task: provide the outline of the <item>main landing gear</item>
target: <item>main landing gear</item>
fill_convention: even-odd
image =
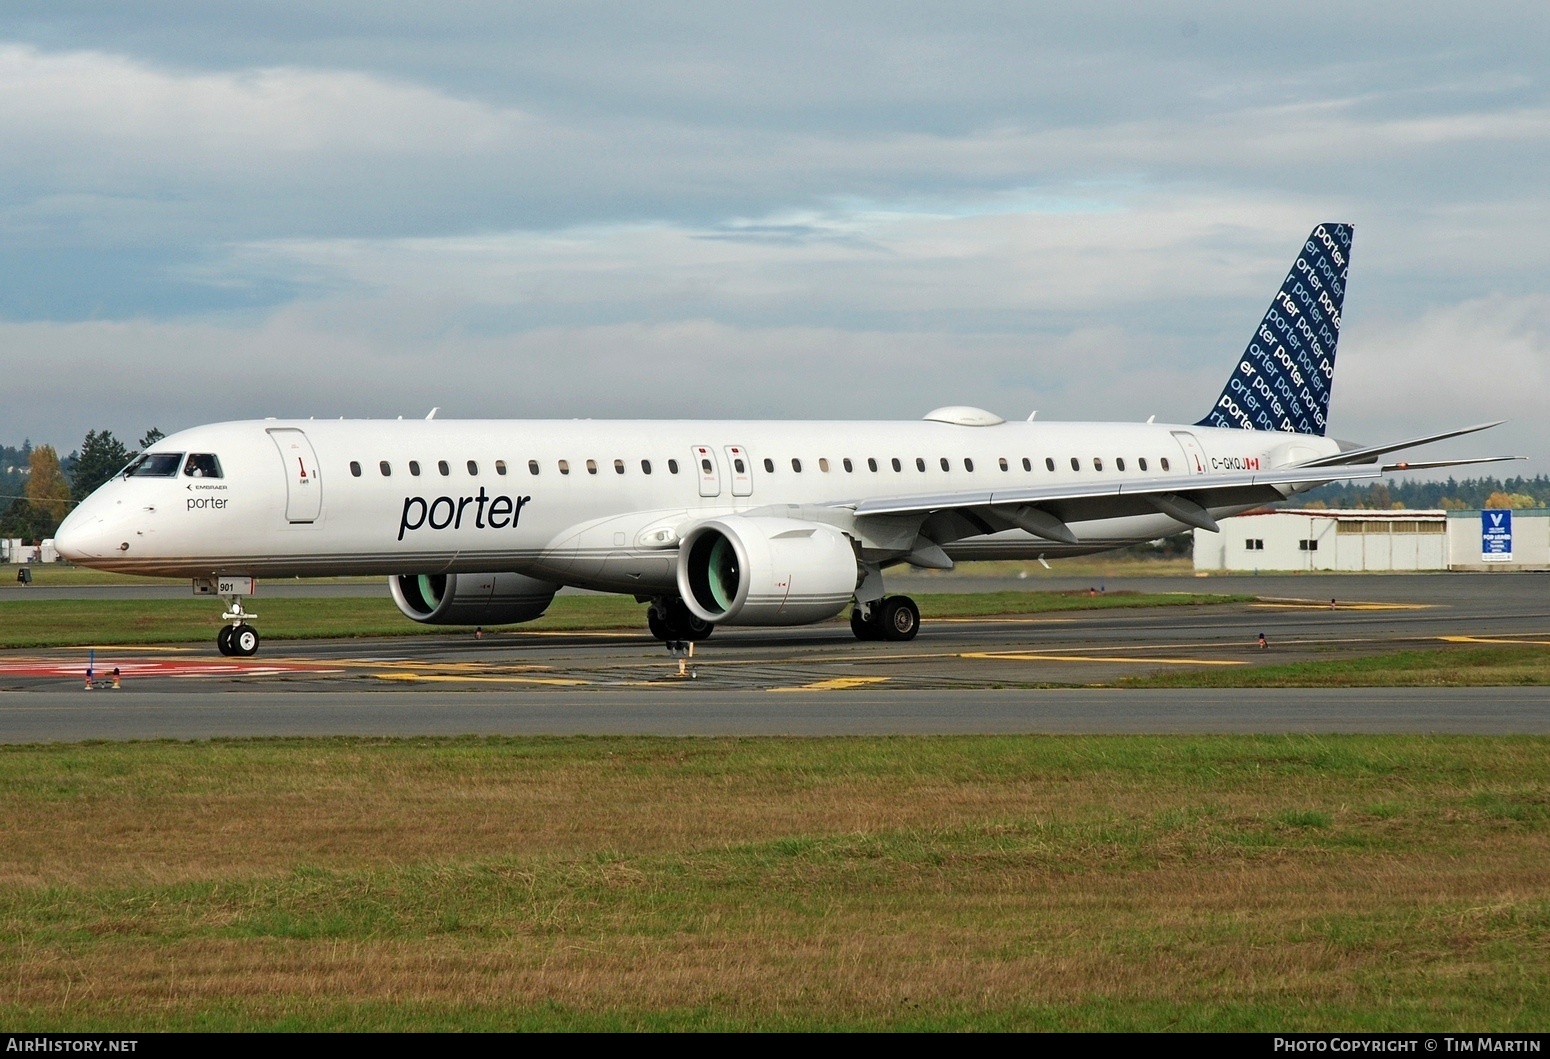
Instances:
[[[690,612],[682,599],[653,599],[648,612],[648,626],[654,638],[669,642],[686,641],[693,642],[706,640],[714,630],[714,626]]]
[[[920,615],[916,603],[907,596],[891,596],[869,603],[855,603],[850,618],[853,634],[860,640],[880,640],[898,642],[911,640],[917,635],[920,625]]]
[[[260,637],[256,628],[248,622],[257,615],[242,610],[241,596],[227,595],[226,599],[230,609],[223,614],[223,619],[230,623],[222,628],[217,637],[217,646],[221,654],[228,656],[250,657],[256,654],[260,644]]]

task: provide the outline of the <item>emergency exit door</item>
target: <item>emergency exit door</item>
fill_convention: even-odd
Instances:
[[[729,445],[725,449],[730,469],[731,489],[733,497],[747,497],[752,495],[751,463],[746,452],[741,446]]]
[[[699,482],[699,492],[701,497],[718,497],[721,492],[720,472],[716,455],[709,446],[693,446],[692,451]]]
[[[268,431],[279,452],[285,467],[287,490],[286,517],[289,522],[303,524],[315,522],[321,513],[321,488],[317,457],[305,433],[299,429],[277,428]]]

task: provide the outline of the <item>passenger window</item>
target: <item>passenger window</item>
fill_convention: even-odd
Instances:
[[[679,473],[679,467],[676,459],[668,459],[668,468],[670,473],[675,475]]]
[[[1045,464],[1049,472],[1054,472],[1056,468],[1054,458],[1046,457]]]
[[[828,473],[830,469],[827,458],[819,458],[819,470],[824,473]]]
[[[505,476],[507,473],[507,466],[504,460],[495,460],[495,469],[498,476]]]
[[[570,472],[570,468],[567,460],[562,459],[558,461],[558,466],[559,472],[563,475],[568,475]]]
[[[775,467],[772,459],[766,457],[763,461],[764,468],[767,473],[774,473]]]
[[[1032,468],[1032,464],[1030,459],[1025,456],[1022,460],[1023,469],[1028,472],[1031,472]]]
[[[735,472],[740,475],[746,473],[746,466],[743,460],[739,457],[734,459],[734,464]]]
[[[902,466],[901,461],[897,458],[892,458],[891,463],[892,467],[895,472],[902,472]]]
[[[973,472],[974,468],[973,462],[971,458],[964,458],[964,464],[965,470],[969,472]]]
[[[1138,467],[1143,472],[1148,470],[1148,464],[1146,458],[1138,458]]]
[[[540,473],[539,463],[535,460],[528,460],[528,467],[531,475],[536,476]]]
[[[623,475],[625,472],[625,465],[623,459],[614,459],[614,467],[616,474]]]
[[[943,456],[940,460],[940,466],[943,471],[946,472],[950,470],[950,464],[948,459]]]
[[[1169,461],[1167,457],[1162,457],[1160,460],[1160,466],[1162,470],[1166,472],[1170,469]]]
[[[1008,460],[1004,457],[1000,457],[998,461],[1000,470],[1004,472],[1009,470]]]
[[[387,477],[391,476],[391,468],[388,461],[379,461],[379,469],[382,476]]]
[[[1095,471],[1103,472],[1103,464],[1101,458],[1095,457],[1092,460]]]
[[[467,463],[467,469],[470,476],[477,476],[478,472],[478,467],[476,461],[470,460]]]
[[[643,459],[641,463],[642,472],[648,476],[652,473],[651,461]]]
[[[412,476],[419,476],[421,472],[419,462],[411,460],[408,465]]]
[[[706,458],[701,460],[702,472],[708,475],[713,473],[712,463]]]
[[[1116,458],[1115,464],[1117,470],[1121,472],[1125,470],[1125,464],[1123,458]]]
[[[357,477],[361,477],[362,473],[361,464],[357,461],[350,461],[349,466],[352,476]]]
[[[1071,470],[1080,472],[1080,464],[1078,458],[1074,457],[1070,459]]]
[[[597,471],[597,466],[596,461],[592,459],[588,459],[586,462],[586,467],[589,474],[596,475]]]
[[[842,463],[845,471],[848,473],[853,473],[853,463],[849,457],[843,459]]]
[[[915,462],[919,471],[923,473],[926,469],[926,463],[924,458],[917,457]]]
[[[801,473],[801,461],[797,458],[792,458],[791,463],[793,471],[797,473]]]
[[[450,473],[449,464],[444,460],[440,460],[437,465],[439,472],[442,476],[448,476]]]
[[[184,466],[184,474],[189,477],[212,478],[219,478],[223,477],[217,458],[212,454],[199,454],[195,453],[188,456]]]
[[[878,472],[878,465],[875,458],[868,458],[867,462],[870,470],[873,472]]]

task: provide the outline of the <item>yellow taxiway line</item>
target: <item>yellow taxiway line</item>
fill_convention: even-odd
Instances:
[[[585,680],[553,677],[551,678],[502,676],[454,675],[425,674],[404,672],[374,674],[379,679],[406,682],[494,683],[560,686],[583,686],[592,683]]]
[[[1426,604],[1369,602],[1354,601],[1340,602],[1333,607],[1328,603],[1315,600],[1275,599],[1263,599],[1248,605],[1253,608],[1269,609],[1337,610],[1376,611],[1415,610],[1432,609],[1434,605]]]
[[[454,673],[486,673],[491,672],[520,673],[549,671],[553,667],[536,664],[485,662],[445,662],[441,663],[403,659],[374,660],[364,659],[341,659],[329,663],[354,668],[421,671],[426,670]]]
[[[1444,642],[1457,643],[1467,643],[1513,645],[1533,645],[1550,646],[1550,640],[1501,639],[1466,636],[1443,636],[1438,638]]]
[[[1080,662],[1102,662],[1159,665],[1195,665],[1236,666],[1247,665],[1244,661],[1189,658],[1146,658],[1111,656],[1058,655],[1029,652],[973,652],[959,656],[968,659],[987,660]]]
[[[842,677],[823,680],[800,686],[768,688],[767,692],[799,692],[806,691],[839,690],[872,685],[886,682],[891,678],[871,676],[873,677]]]
[[[1029,618],[982,616],[974,617],[932,618],[931,624],[1049,624],[1074,623],[1080,619],[1063,617],[1055,618]]]

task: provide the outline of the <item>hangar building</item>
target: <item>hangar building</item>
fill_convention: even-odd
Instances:
[[[1483,511],[1408,510],[1279,509],[1259,511],[1220,520],[1221,533],[1194,530],[1194,567],[1199,572],[1305,571],[1550,570],[1550,510]]]

